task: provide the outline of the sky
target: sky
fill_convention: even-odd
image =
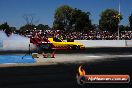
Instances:
[[[77,8],[82,10],[86,12],[90,12],[91,13],[90,18],[91,19],[93,24],[98,24],[99,22],[101,12],[105,10],[106,9],[111,8],[117,10],[118,10],[119,6],[119,2],[120,2],[121,10],[121,14],[123,15],[123,19],[120,24],[127,25],[129,25],[129,23],[128,19],[132,12],[132,0],[0,0],[0,24],[5,23],[3,22],[8,22],[9,25],[18,28],[26,24],[25,20],[23,19],[23,15],[28,14],[33,14],[35,20],[37,20],[39,21],[35,23],[36,25],[40,24],[49,25],[51,27],[52,27],[54,19],[54,14],[57,7],[64,5],[68,5],[72,7],[73,8]]]

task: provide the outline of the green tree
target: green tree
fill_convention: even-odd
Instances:
[[[27,24],[25,25],[20,27],[20,31],[19,29],[20,34],[25,35],[26,33],[26,32],[36,29],[36,26],[34,25]]]
[[[47,25],[39,24],[36,28],[43,31],[44,30],[49,30],[51,28]]]
[[[74,30],[81,31],[86,30],[91,28],[91,20],[89,18],[90,13],[88,12],[83,12],[82,10],[75,8],[69,7],[71,6],[63,5],[65,6],[61,6],[58,8],[57,9],[55,12],[53,27],[53,28],[61,30],[61,29],[64,30]]]
[[[36,26],[35,25],[31,25],[27,24],[28,25],[21,26],[20,29],[22,31],[31,30],[35,29]]]
[[[130,28],[132,29],[132,13],[129,17]]]
[[[1,23],[0,26],[0,30],[2,30],[1,27]]]
[[[16,33],[17,30],[16,27],[10,27],[10,28],[12,32],[12,33]]]
[[[12,34],[12,31],[10,27],[6,21],[5,23],[1,24],[0,27],[1,30],[5,31],[6,35],[9,36]]]
[[[113,9],[107,9],[101,13],[99,22],[99,26],[101,30],[107,30],[111,32],[116,32],[117,31],[119,22],[123,19],[121,14],[119,14],[119,12]]]
[[[90,17],[89,19],[90,12],[84,12],[81,10],[75,8],[73,11],[72,16],[72,21],[71,21],[73,28],[77,31],[81,31],[90,30],[92,27]]]
[[[130,27],[128,26],[120,25],[119,28],[120,26],[120,31],[130,31]]]
[[[72,16],[72,14],[71,14],[73,10],[73,8],[67,5],[62,5],[64,6],[60,6],[60,7],[56,9],[54,17],[53,28],[61,30],[64,30],[71,29],[72,26],[70,22],[71,22]]]
[[[0,25],[0,29],[4,31],[4,30],[9,29],[10,29],[10,28],[7,22],[4,23]]]

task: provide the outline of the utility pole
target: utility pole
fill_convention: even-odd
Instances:
[[[119,8],[118,9],[119,13],[119,17],[118,30],[118,41],[120,38],[120,0],[119,3]]]

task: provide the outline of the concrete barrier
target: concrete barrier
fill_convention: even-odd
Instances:
[[[132,40],[126,40],[126,46],[131,47],[132,47]]]
[[[87,48],[92,47],[90,48],[95,47],[132,47],[132,40],[75,40],[75,42],[80,42],[81,43]],[[30,45],[30,50],[34,50],[36,48],[31,42],[30,44],[30,39],[29,39],[22,41],[18,40],[20,41],[16,40],[7,40],[9,41],[5,40],[3,42],[3,47],[0,48],[0,51],[4,50],[8,51],[6,50],[27,50],[25,51],[29,50],[29,43]]]
[[[86,47],[125,47],[126,45],[126,44],[125,40],[75,40],[75,42],[80,42],[81,43]]]

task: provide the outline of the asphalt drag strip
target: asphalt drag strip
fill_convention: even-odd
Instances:
[[[89,62],[94,62],[94,63],[102,61],[113,61],[118,59],[118,58],[126,60],[128,58],[132,58],[132,54],[126,54],[124,55],[120,54],[122,55],[117,54],[119,55],[107,54],[55,54],[55,58],[43,58],[43,55],[41,54],[38,55],[39,58],[36,58],[37,62],[40,63],[46,63],[50,65],[51,64],[69,64],[67,63],[75,64],[79,64]]]
[[[132,69],[131,71],[132,63],[132,58],[130,57],[116,57],[113,59],[114,58],[109,58],[109,60],[96,61],[79,63],[62,63],[51,65],[44,65],[38,66],[40,65],[35,66],[31,66],[9,67],[4,67],[0,68],[0,88],[63,88],[61,87],[66,88],[131,88],[132,86],[132,82],[124,84],[119,83],[117,84],[107,84],[105,83],[101,84],[95,83],[97,84],[86,84],[82,86],[81,86],[77,84],[76,75],[78,71],[78,68],[81,64],[84,69],[85,69],[87,75],[88,74],[126,74],[130,75],[131,78],[132,76]]]
[[[41,58],[40,62],[39,63],[31,64],[1,64],[0,67],[0,88],[132,88],[132,80],[131,82],[132,72],[131,68],[132,66],[132,48],[90,48],[82,51],[82,50],[61,51],[59,51],[55,52],[55,58]],[[124,84],[120,83],[114,84],[110,83],[106,83],[98,84],[100,83],[92,84],[86,84],[82,86],[77,84],[76,74],[78,73],[78,69],[81,64],[84,69],[85,69],[87,75],[88,74],[122,74],[126,74],[130,75],[130,83],[126,83]],[[1,52],[0,54],[10,54],[11,51],[7,52]],[[21,55],[21,52],[16,53]],[[16,52],[11,53],[14,55],[15,53]]]

